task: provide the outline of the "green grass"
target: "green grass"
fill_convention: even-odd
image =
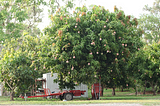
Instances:
[[[48,105],[46,104],[51,105],[57,105],[61,104],[61,105],[76,104],[94,104],[109,103],[137,103],[147,105],[149,106],[154,104],[159,105],[160,105],[160,100],[74,100],[65,102],[61,101],[53,101],[55,100],[51,101],[38,101],[34,100],[36,101],[4,101],[0,102],[1,105],[16,105],[14,104],[19,105],[28,105],[28,104],[32,105],[30,104],[35,105]]]
[[[71,101],[67,101],[65,102],[58,99],[52,99],[36,98],[28,98],[27,101],[24,101],[24,99],[18,98],[14,98],[14,101],[10,101],[10,98],[8,97],[2,96],[4,97],[0,97],[0,105],[15,105],[13,104],[20,105],[25,105],[29,104],[36,105],[47,105],[45,104],[51,105],[55,105],[59,104],[63,105],[74,104],[89,104],[106,103],[137,103],[149,106],[152,105],[152,106],[156,105],[160,105],[160,96],[158,93],[156,96],[152,96],[152,94],[142,95],[135,96],[133,91],[132,90],[128,90],[123,92],[121,92],[118,90],[116,90],[116,96],[112,96],[112,90],[110,89],[106,89],[108,90],[104,90],[104,96],[99,98],[101,98],[101,100],[87,100],[88,98],[77,98]],[[91,97],[91,92],[89,89],[89,97],[90,99]]]

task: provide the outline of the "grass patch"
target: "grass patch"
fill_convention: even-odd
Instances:
[[[160,96],[158,93],[156,96],[152,96],[152,94],[142,95],[135,96],[134,92],[132,90],[128,90],[128,89],[123,92],[117,89],[116,91],[116,95],[114,96],[112,96],[112,90],[110,89],[106,89],[108,90],[104,90],[104,96],[99,98],[102,100],[86,100],[89,98],[75,98],[75,99],[71,101],[67,101],[65,102],[58,99],[52,98],[54,99],[47,99],[40,97],[42,98],[28,98],[27,101],[23,101],[25,100],[21,98],[14,98],[14,101],[10,101],[10,98],[8,97],[0,97],[0,105],[29,105],[27,104],[36,105],[60,105],[77,104],[93,104],[110,103],[137,103],[149,106],[152,105],[160,105]],[[89,89],[88,95],[90,99],[91,97],[91,91]]]
[[[160,105],[160,100],[74,100],[70,101],[65,101],[67,102],[59,101],[11,101],[3,102],[3,100],[0,104],[3,105],[29,105],[27,104],[34,105],[61,105],[76,104],[97,104],[112,103],[138,103],[146,105],[149,104],[155,104]]]

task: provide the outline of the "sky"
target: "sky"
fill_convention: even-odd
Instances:
[[[98,5],[103,6],[111,12],[115,11],[114,10],[114,8],[115,4],[117,8],[122,10],[124,11],[126,15],[132,15],[137,18],[139,18],[141,14],[142,16],[142,14],[147,12],[143,11],[144,6],[147,5],[150,7],[152,7],[153,4],[155,0],[86,0],[86,1],[84,0],[80,3],[79,1],[81,0],[76,0],[77,2],[76,1],[76,6],[78,6],[83,7],[81,6],[86,5],[88,7],[93,4],[94,5]],[[42,24],[41,22],[38,26],[41,30],[48,26],[50,22],[48,18],[47,9],[44,9],[44,18],[42,20]]]

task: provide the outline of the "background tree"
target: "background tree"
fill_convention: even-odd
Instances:
[[[40,7],[41,4],[47,4],[43,1],[39,0],[34,0],[30,1],[26,0],[0,0],[0,41],[5,41],[5,39],[17,38],[21,36],[22,35],[24,30],[29,32],[31,34],[29,35],[36,36],[40,33],[40,31],[36,26],[38,22],[41,22],[42,14],[41,16],[42,10]]]
[[[34,67],[34,70],[38,70],[38,73],[37,78],[40,77],[42,77],[42,73],[43,74],[50,71],[50,70],[47,69],[50,68],[46,65],[50,62],[50,57],[51,57],[49,52],[51,51],[52,39],[50,39],[47,35],[43,36],[39,35],[39,37],[35,37],[31,36],[26,33],[25,35],[20,38],[20,39],[22,43],[19,48],[20,50],[21,48],[23,52],[26,51],[28,52],[27,56],[30,57],[30,58],[32,62],[31,66]]]
[[[80,4],[83,0],[53,0],[49,0],[49,3],[48,3],[50,7],[49,8],[49,14],[53,14],[59,11],[59,8],[63,6],[64,7],[66,8],[64,9],[70,10],[74,8],[76,4],[75,5],[75,1],[76,1],[77,4],[79,2]]]
[[[39,38],[31,36],[26,34],[20,38],[14,39],[13,38],[10,40],[5,41],[5,44],[3,44],[3,49],[2,49],[0,57],[1,59],[0,70],[1,68],[0,75],[0,80],[5,83],[5,88],[9,91],[11,91],[11,100],[13,100],[14,93],[19,93],[17,94],[24,93],[25,93],[31,89],[32,89],[32,86],[35,82],[35,78],[43,77],[42,76],[42,74],[47,72],[49,71],[47,68],[46,63],[48,62],[47,58],[48,60],[50,58],[48,52],[50,51],[48,42],[50,42],[50,40],[48,40],[47,36],[43,36]]]
[[[159,76],[160,78],[160,54],[159,52],[160,48],[160,44],[156,43],[151,44],[153,45],[147,45],[138,52],[133,62],[133,67],[132,67],[135,72],[135,79],[137,79],[143,81],[143,84],[145,87],[148,82],[152,88],[153,94],[154,95],[156,95],[157,90],[158,92],[159,86],[160,85],[158,85],[160,81]]]
[[[11,91],[10,96],[12,101],[13,99],[14,93],[18,91],[25,92],[27,92],[26,91],[30,85],[33,85],[35,77],[37,76],[38,71],[31,67],[29,66],[33,63],[27,55],[28,54],[26,50],[24,53],[21,49],[17,50],[14,49],[18,47],[17,46],[14,39],[12,42],[8,42],[5,47],[7,47],[10,49],[3,49],[1,53],[1,60],[0,69],[1,69],[0,73],[1,81],[4,82],[4,87],[9,91]]]
[[[146,42],[151,43],[156,42],[156,43],[160,41],[160,30],[159,32],[160,27],[160,23],[159,19],[160,17],[159,12],[160,14],[160,8],[159,10],[160,6],[160,0],[155,0],[155,2],[154,2],[152,7],[149,7],[147,4],[144,8],[144,10],[148,11],[150,13],[148,14],[144,14],[140,17],[139,22],[139,27],[140,27],[144,30],[145,34],[144,32],[144,37],[146,41]]]
[[[127,70],[127,64],[131,55],[136,51],[137,51],[141,44],[140,38],[143,32],[136,27],[138,23],[136,19],[129,16],[125,16],[124,12],[116,9],[114,13],[111,13],[102,7],[94,6],[92,10],[88,10],[85,6],[81,7],[77,7],[73,13],[74,14],[70,14],[65,8],[60,8],[55,15],[51,15],[51,20],[53,21],[50,28],[46,28],[45,33],[48,33],[49,36],[53,38],[52,51],[51,51],[53,59],[51,66],[53,72],[57,72],[60,78],[56,80],[59,82],[61,89],[66,87],[73,88],[76,83],[80,84],[80,82],[93,84],[100,77],[102,78],[102,82],[108,86],[112,87],[115,95],[115,87],[122,85],[127,86],[128,83],[124,82],[130,77]]]

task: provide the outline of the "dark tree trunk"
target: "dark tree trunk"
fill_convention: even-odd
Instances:
[[[146,87],[144,87],[143,95],[145,95],[146,91]]]
[[[115,87],[113,87],[112,91],[112,95],[115,96]]]
[[[147,81],[145,81],[144,89],[143,94],[144,96],[146,92],[146,87]]]
[[[123,92],[123,86],[121,89],[121,92]]]
[[[101,87],[102,85],[102,95],[100,96],[103,96],[103,92],[104,88],[102,84]]]
[[[34,85],[32,86],[31,95],[34,95]]]
[[[14,91],[11,91],[10,94],[10,100],[13,101],[14,99]]]

